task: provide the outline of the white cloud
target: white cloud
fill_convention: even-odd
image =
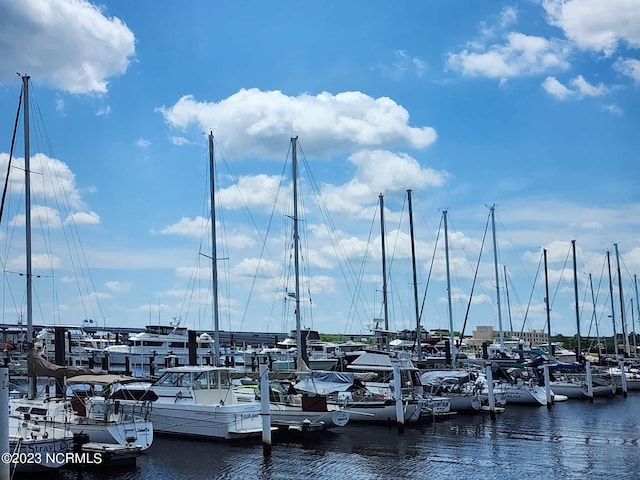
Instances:
[[[149,140],[141,138],[140,138],[135,142],[136,146],[137,146],[141,148],[146,148],[150,146],[151,144],[151,142]]]
[[[110,106],[100,107],[96,112],[96,116],[107,116],[110,114],[111,110]]]
[[[355,214],[360,214],[362,210],[361,203],[367,203],[377,197],[380,192],[395,193],[403,192],[409,189],[422,189],[428,186],[435,187],[441,187],[449,177],[448,173],[422,167],[418,161],[407,154],[378,150],[362,150],[351,155],[348,160],[356,166],[356,172],[352,180],[342,186],[324,185],[322,196],[328,208],[333,211]]]
[[[560,100],[564,100],[572,96],[574,92],[573,92],[560,82],[553,76],[548,76],[545,80],[542,85],[546,92]]]
[[[29,74],[40,83],[45,83],[72,93],[106,93],[108,86],[108,78],[125,72],[135,51],[135,36],[120,18],[106,16],[101,9],[85,0],[0,0],[0,72],[4,72],[0,82],[14,78],[16,70],[28,70]]]
[[[194,237],[198,238],[202,237],[203,233],[209,222],[209,220],[199,216],[193,219],[182,217],[177,223],[167,226],[159,231],[159,233],[166,234],[176,234]]]
[[[609,113],[616,115],[622,115],[623,111],[618,105],[614,104],[606,104],[602,106],[602,110]]]
[[[502,9],[500,16],[500,26],[504,28],[517,23],[518,14],[517,7],[509,6]]]
[[[69,215],[68,215],[66,219],[66,223],[73,223],[78,225],[81,224],[99,224],[101,220],[99,215],[94,212],[75,212]]]
[[[593,85],[586,81],[582,75],[578,75],[569,82],[574,88],[570,89],[555,78],[550,76],[546,78],[542,85],[546,92],[560,100],[565,100],[573,98],[578,99],[586,97],[598,97],[606,94],[611,90],[602,84],[597,85]]]
[[[426,70],[426,64],[422,59],[410,55],[404,50],[397,50],[394,52],[395,60],[391,65],[378,65],[378,67],[384,74],[397,79],[400,79],[409,74],[414,74],[421,78]]]
[[[281,178],[277,176],[271,176],[263,174],[251,176],[241,176],[234,185],[226,188],[220,189],[218,195],[221,206],[226,209],[232,209],[248,207],[272,207],[278,193],[280,186]]]
[[[413,127],[409,125],[409,115],[406,109],[387,97],[373,98],[363,93],[353,91],[334,94],[323,92],[314,96],[306,93],[291,97],[279,91],[264,91],[255,88],[242,90],[218,102],[200,102],[190,95],[183,96],[173,106],[159,108],[166,122],[174,127],[184,129],[194,124],[200,131],[215,128],[216,136],[227,156],[244,157],[253,155],[270,158],[282,158],[286,152],[281,139],[294,133],[299,136],[308,153],[316,157],[326,156],[349,149],[399,145],[408,145],[415,148],[425,148],[436,140],[436,131],[430,127]]]
[[[578,76],[571,80],[571,84],[575,87],[577,92],[579,96],[583,96],[594,97],[601,96],[608,93],[609,89],[601,83],[598,85],[593,85],[586,81],[582,75],[578,75]]]
[[[549,40],[542,37],[526,35],[521,33],[513,32],[507,34],[505,43],[493,45],[487,49],[480,46],[471,50],[466,49],[459,53],[448,53],[447,67],[468,76],[482,76],[504,80],[515,77],[542,73],[551,70],[559,70],[568,68],[568,50],[563,43],[555,39]]]
[[[75,175],[65,163],[59,160],[51,158],[38,152],[30,157],[30,168],[33,173],[30,175],[31,193],[33,198],[45,198],[54,202],[63,197],[73,209],[82,210],[85,206],[75,182]],[[12,193],[19,193],[23,191],[24,185],[24,158],[20,157],[12,159],[12,174],[9,178],[9,188]],[[0,152],[0,168],[5,172],[8,162],[8,154]]]
[[[632,78],[635,82],[640,83],[640,60],[632,58],[620,58],[614,63],[614,68],[621,73],[628,76]]]
[[[57,210],[47,206],[39,205],[32,205],[31,212],[31,224],[51,228],[62,228],[62,221]],[[17,214],[10,223],[13,226],[25,227],[26,223],[26,218],[25,214]]]
[[[130,282],[110,281],[105,282],[105,287],[109,290],[117,293],[126,292],[130,291],[132,287],[132,283]]]
[[[566,37],[575,43],[579,48],[602,52],[606,55],[611,55],[618,47],[621,42],[625,42],[630,46],[635,48],[640,46],[640,0],[543,0],[542,4],[547,13],[549,23],[562,29]]]

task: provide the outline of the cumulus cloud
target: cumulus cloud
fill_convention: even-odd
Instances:
[[[574,87],[571,89],[563,84],[554,77],[550,76],[546,78],[542,85],[546,92],[560,100],[577,99],[588,97],[598,97],[606,94],[611,90],[602,84],[594,85],[585,80],[581,74],[570,80],[570,84]]]
[[[447,67],[468,76],[482,76],[504,80],[515,77],[542,73],[552,70],[560,70],[568,68],[568,50],[565,44],[555,39],[549,40],[542,37],[527,35],[516,32],[512,32],[506,35],[505,42],[501,44],[496,44],[486,48],[482,45],[474,45],[458,53],[448,53]]]
[[[0,0],[0,73],[0,83],[14,78],[16,69],[25,68],[36,81],[73,93],[105,93],[108,88],[108,78],[125,72],[135,51],[135,36],[123,21],[116,17],[109,17],[98,7],[85,0]]]
[[[314,95],[305,93],[295,96],[289,96],[279,91],[264,91],[254,88],[241,90],[227,98],[217,102],[199,102],[191,95],[182,96],[173,106],[159,108],[167,123],[174,127],[184,129],[192,125],[201,130],[216,129],[216,136],[226,154],[237,157],[255,156],[273,158],[282,158],[287,148],[281,140],[294,133],[300,137],[309,153],[316,157],[328,156],[346,149],[375,148],[384,146],[407,145],[414,148],[425,148],[436,140],[436,131],[430,127],[414,127],[409,125],[409,112],[388,97],[373,98],[361,92],[352,91],[335,94],[324,92]]]
[[[31,193],[33,198],[44,198],[48,201],[54,202],[59,198],[65,198],[72,209],[83,210],[85,206],[75,180],[75,175],[64,162],[39,153],[30,157],[30,170],[35,173],[30,176]],[[12,160],[12,173],[9,178],[9,191],[13,193],[19,193],[23,191],[24,185],[24,157],[19,157]],[[5,172],[8,164],[8,154],[0,152],[0,167]]]
[[[636,48],[640,46],[640,0],[543,0],[542,4],[547,14],[547,18],[549,23],[562,29],[566,37],[583,49],[602,52],[606,55],[611,55],[618,47],[620,43],[624,42],[630,46]]]
[[[406,154],[380,150],[362,150],[351,155],[347,160],[356,166],[355,176],[347,183],[339,186],[325,185],[322,193],[324,201],[330,210],[357,214],[361,212],[361,204],[370,202],[377,197],[380,192],[394,193],[403,192],[409,189],[422,189],[429,186],[434,187],[441,187],[449,177],[449,173],[422,167],[416,159]]]

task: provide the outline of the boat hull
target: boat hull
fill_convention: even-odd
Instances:
[[[247,437],[258,436],[262,434],[261,406],[257,402],[254,406],[250,404],[222,405],[180,404],[155,403],[150,414],[150,419],[156,433],[161,434],[179,435],[210,439],[219,439],[224,440]]]

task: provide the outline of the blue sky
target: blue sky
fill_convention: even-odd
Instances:
[[[406,190],[412,189],[418,293],[424,328],[449,328],[441,211],[448,210],[453,324],[461,330],[470,295],[472,299],[465,334],[478,325],[499,325],[490,234],[481,247],[490,206],[495,203],[503,328],[546,329],[542,249],[547,249],[552,333],[576,333],[571,241],[576,239],[581,333],[596,335],[588,276],[592,274],[600,334],[613,334],[606,251],[611,251],[616,329],[622,332],[614,242],[619,248],[627,332],[633,331],[630,302],[634,302],[635,330],[640,330],[633,278],[640,270],[640,202],[636,155],[640,146],[640,0],[402,1],[305,2],[223,1],[152,2],[148,1],[0,0],[0,128],[0,163],[4,177],[21,80],[17,72],[32,76],[32,118],[42,118],[32,134],[35,220],[47,233],[34,233],[35,323],[81,324],[88,317],[101,325],[141,327],[178,318],[188,327],[212,331],[207,139],[205,132],[213,129],[216,146],[220,323],[223,330],[283,332],[295,327],[291,290],[291,135],[299,137],[302,250],[302,324],[329,333],[368,333],[374,318],[382,318],[382,276],[378,195],[384,194],[391,330],[415,327]],[[3,323],[14,323],[24,310],[24,267],[22,177],[18,168],[12,170],[9,199],[2,219]],[[16,153],[19,165],[24,154],[20,136]],[[480,258],[477,285],[471,284]],[[43,184],[56,185],[56,197]]]

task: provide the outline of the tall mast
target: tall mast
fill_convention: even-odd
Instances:
[[[601,355],[601,341],[596,311],[596,305],[591,273],[589,273],[589,281],[592,300],[593,310],[592,317],[592,321],[595,321],[596,334],[597,338],[598,350],[598,361],[600,361]]]
[[[306,362],[306,352],[302,344],[300,305],[299,265],[299,240],[298,217],[297,173],[297,137],[291,137],[292,155],[292,171],[293,193],[293,225],[294,247],[294,260],[295,282],[295,307],[296,329],[296,341],[298,357]]]
[[[619,287],[619,296],[621,312],[621,317],[622,333],[624,340],[624,352],[627,356],[629,353],[629,341],[628,336],[626,331],[625,312],[625,308],[622,282],[620,264],[618,246],[617,242],[614,245],[615,249],[617,266],[617,272]]]
[[[548,279],[547,256],[547,250],[543,249],[544,262],[545,280],[545,302],[547,322],[547,327],[548,343],[549,353],[552,353],[552,345],[550,321],[550,309],[549,296]]]
[[[607,250],[606,254],[607,256],[607,261],[609,277],[609,285],[611,305],[611,316],[613,328],[614,348],[615,354],[617,358],[618,355],[618,345],[616,325],[615,318],[615,312],[613,294],[613,286],[611,272],[610,255],[610,251]]]
[[[502,323],[501,307],[500,302],[500,288],[499,283],[498,262],[497,243],[496,239],[495,216],[495,204],[490,207],[490,212],[492,223],[493,250],[494,256],[494,265],[495,275],[496,289],[497,307],[498,315],[499,331],[500,345],[503,346],[504,344],[504,335]]]
[[[383,196],[381,193],[379,196],[380,211],[381,233],[381,240],[382,262],[383,284],[383,299],[384,313],[385,331],[389,330],[388,308],[387,287],[386,255],[385,240],[385,232],[384,209],[384,203]]]
[[[455,345],[454,336],[454,330],[452,308],[452,298],[450,276],[449,246],[448,239],[448,213],[446,209],[443,212],[444,233],[445,245],[446,276],[447,282],[447,289],[448,311],[449,318],[450,340],[450,347],[452,362],[452,364],[455,364],[456,358],[456,353],[457,349]]]
[[[513,328],[511,312],[510,306],[510,302],[508,284],[507,270],[505,265],[503,265],[503,275],[505,286],[505,290],[507,305],[507,310],[508,314],[509,324],[510,331],[514,332]]]
[[[417,277],[416,268],[415,248],[414,233],[411,194],[412,190],[408,188],[407,192],[410,227],[411,248],[412,260],[413,276],[414,298],[416,321],[417,351],[418,359],[422,360],[421,339],[422,336],[421,331],[420,319],[418,305]]]
[[[633,277],[633,283],[636,289],[636,312],[638,316],[638,327],[640,327],[640,304],[638,296],[638,276],[634,274]],[[633,353],[636,356],[638,352],[638,348],[636,344],[637,340],[636,339],[636,328],[634,325],[633,330],[633,344],[634,348]],[[633,321],[633,317],[631,320]]]
[[[212,131],[210,131],[209,138],[209,156],[210,178],[211,231],[212,251],[211,261],[212,271],[213,317],[214,315],[214,343],[215,365],[217,366],[220,361],[220,347],[219,324],[218,284],[216,228],[215,188],[215,179],[214,144],[214,139]]]
[[[26,246],[26,286],[27,290],[26,294],[27,322],[27,337],[28,349],[33,348],[33,317],[32,306],[33,302],[32,289],[32,249],[31,226],[30,163],[30,147],[29,106],[29,82],[30,76],[24,75],[22,78],[23,83],[24,101],[24,155],[25,169],[24,173],[25,177],[25,224]],[[29,376],[28,399],[34,399],[36,395],[36,380],[34,376]]]
[[[578,286],[577,274],[576,257],[576,242],[575,238],[572,242],[573,268],[574,278],[574,288],[575,304],[576,318],[577,334],[576,357],[576,361],[580,361],[581,349],[580,317],[579,313]]]

